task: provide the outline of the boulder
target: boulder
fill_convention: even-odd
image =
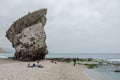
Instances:
[[[45,40],[46,40],[46,35],[44,29],[44,27],[46,23],[47,18],[46,20],[47,9],[40,9],[40,10],[30,13],[29,13],[16,21],[13,23],[6,33],[6,36],[8,39],[12,44],[12,45],[15,49],[14,59],[24,61],[31,61],[43,59],[45,58],[45,56],[48,52]]]

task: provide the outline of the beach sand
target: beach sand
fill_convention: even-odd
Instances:
[[[41,62],[39,63],[45,67],[43,68],[36,68],[38,67],[28,68],[27,66],[28,62],[21,62],[12,60],[4,59],[0,59],[0,80],[91,80],[90,77],[83,71],[86,69],[85,66],[79,65],[73,66],[73,64],[69,63],[61,62],[57,62],[57,64],[52,63],[48,60],[39,61]],[[36,62],[31,62],[31,64],[34,63]]]

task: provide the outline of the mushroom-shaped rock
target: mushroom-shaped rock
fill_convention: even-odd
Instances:
[[[6,36],[8,39],[12,44],[15,49],[14,59],[24,61],[30,61],[44,59],[46,54],[48,53],[48,52],[45,40],[46,40],[46,35],[44,29],[44,27],[46,23],[47,18],[46,20],[47,9],[40,9],[40,10],[30,13],[27,14],[29,15],[26,15],[14,22],[11,26],[6,33]]]

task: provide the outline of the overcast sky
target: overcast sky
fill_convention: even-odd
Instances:
[[[47,35],[47,39],[46,42],[50,53],[120,53],[120,0],[0,0],[0,47],[7,49],[13,49],[11,44],[7,39],[5,36],[6,32],[11,25],[14,21],[30,12],[43,8],[47,8],[48,9],[47,20],[48,18],[47,23],[45,26],[45,30]]]

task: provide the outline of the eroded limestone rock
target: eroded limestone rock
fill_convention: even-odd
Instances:
[[[30,13],[27,15],[14,22],[7,32],[6,35],[7,38],[9,39],[16,51],[14,57],[15,59],[23,61],[30,61],[35,60],[44,59],[45,56],[48,52],[47,47],[45,42],[46,38],[46,35],[44,30],[44,26],[46,23],[46,19],[47,9],[41,9],[32,13]]]

